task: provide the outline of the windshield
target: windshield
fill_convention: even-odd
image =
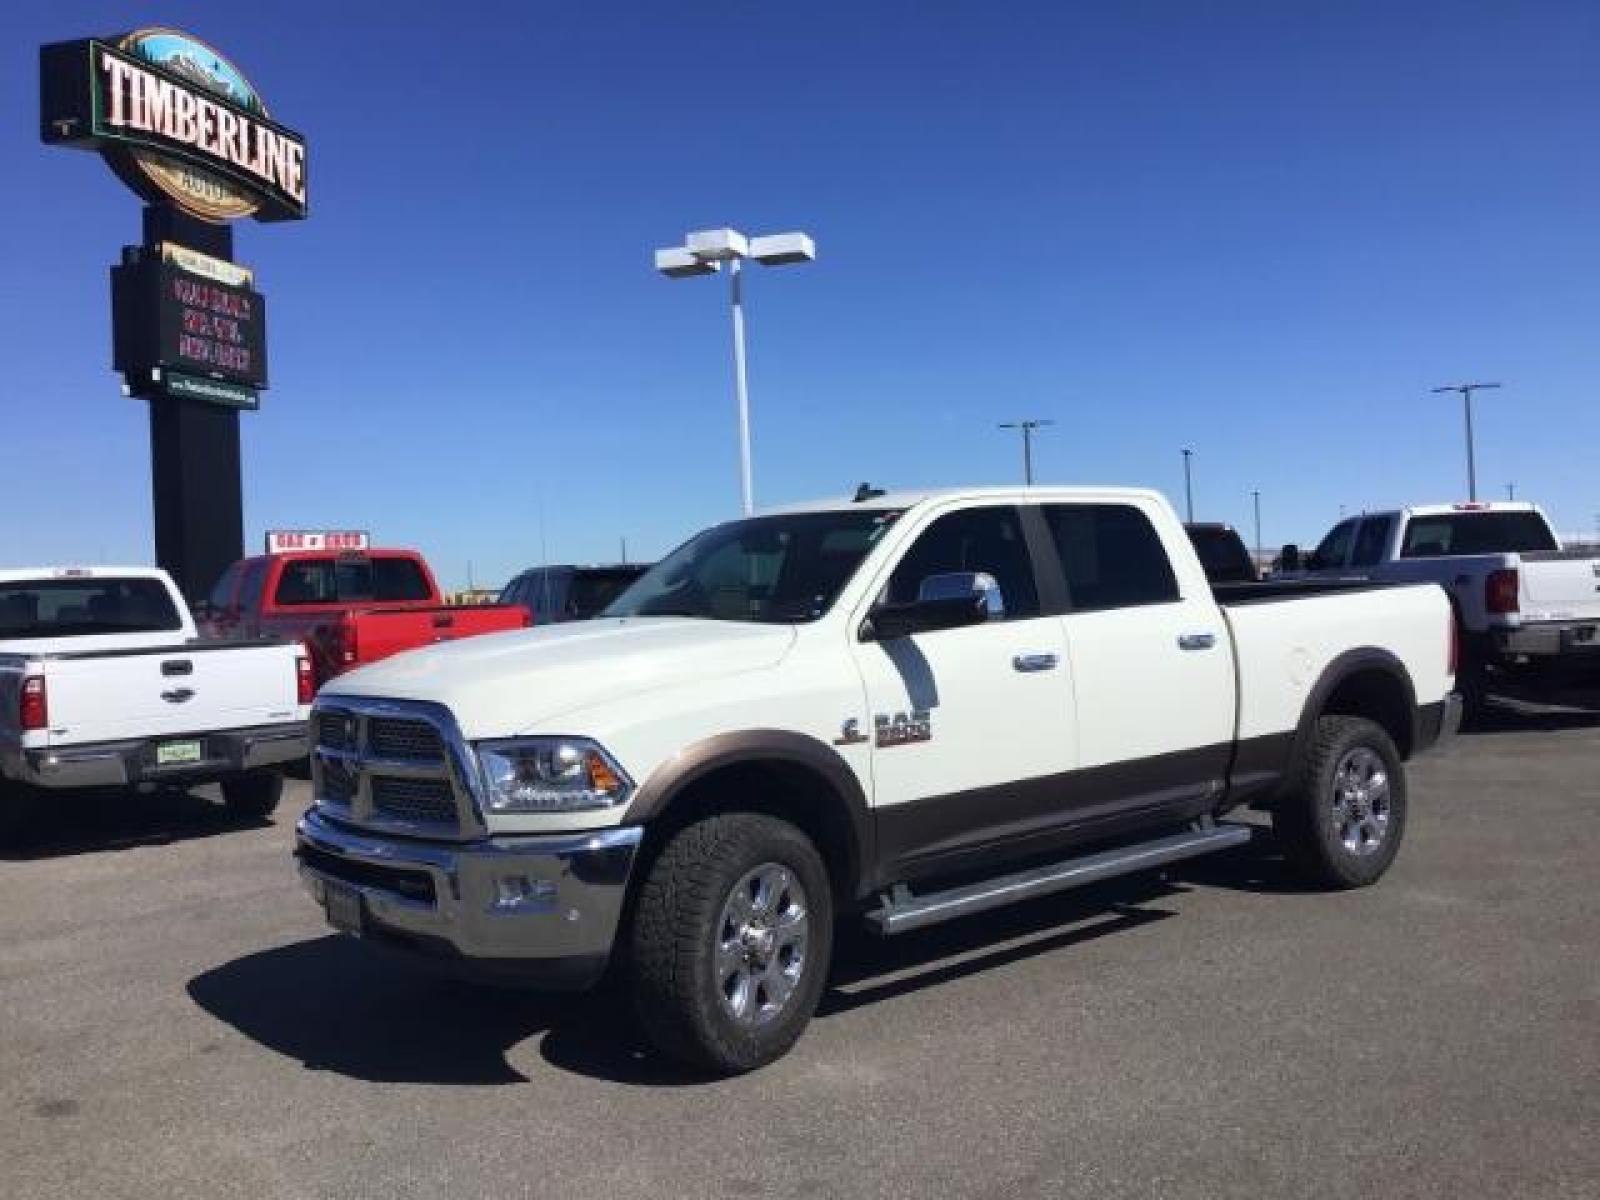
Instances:
[[[792,514],[749,519],[721,525],[701,533],[652,568],[604,610],[604,617],[683,616],[717,620],[782,623],[811,622],[825,613],[876,542],[899,515],[899,511],[857,510]]]
[[[0,584],[0,639],[42,639],[103,634],[181,631],[183,622],[164,583],[151,577],[27,580]]]
[[[1408,523],[1401,554],[1406,558],[1522,552],[1556,551],[1559,546],[1542,516],[1533,511],[1457,513],[1414,518]]]

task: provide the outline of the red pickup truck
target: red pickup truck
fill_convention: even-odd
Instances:
[[[442,641],[527,627],[533,618],[522,605],[446,606],[425,560],[412,550],[375,549],[356,552],[297,551],[246,558],[231,565],[219,580],[198,615],[203,632],[212,636],[269,636],[302,640],[310,651],[318,685],[339,673],[402,651]]]

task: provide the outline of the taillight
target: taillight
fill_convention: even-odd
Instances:
[[[22,731],[40,731],[48,728],[48,701],[45,677],[41,676],[28,676],[23,681],[20,693],[19,706],[19,723]]]
[[[351,665],[356,663],[358,659],[358,643],[357,628],[353,621],[347,618],[341,622],[338,628],[338,638],[337,647],[339,661],[345,665]]]
[[[1492,571],[1487,577],[1485,584],[1485,602],[1487,611],[1492,614],[1511,614],[1520,611],[1518,570],[1509,568]]]
[[[297,704],[308,705],[314,701],[316,688],[311,659],[306,651],[302,649],[296,660]]]

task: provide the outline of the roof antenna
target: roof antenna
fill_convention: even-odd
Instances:
[[[861,503],[887,494],[884,489],[872,487],[869,483],[863,482],[858,485],[853,498],[853,503]]]

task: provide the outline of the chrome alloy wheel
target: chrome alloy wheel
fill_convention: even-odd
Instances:
[[[1340,760],[1334,774],[1332,809],[1335,833],[1347,851],[1360,856],[1375,853],[1386,840],[1391,820],[1390,783],[1385,763],[1378,753],[1364,745],[1349,750]]]
[[[798,878],[787,868],[769,861],[752,869],[733,887],[724,903],[718,927],[713,967],[724,1010],[741,1024],[760,1027],[780,1014],[795,990],[806,968],[810,915],[805,892]]]

